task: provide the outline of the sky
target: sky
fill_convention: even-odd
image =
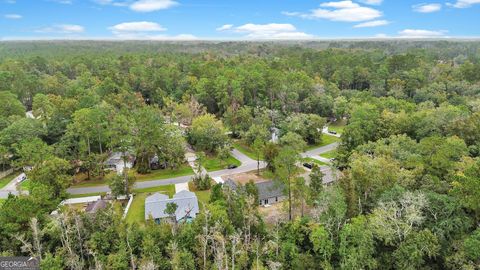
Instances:
[[[412,0],[341,0],[337,1],[307,0],[0,0],[0,40],[86,39],[184,40],[217,40],[338,39],[391,38],[480,38],[480,0],[458,0],[444,1]]]

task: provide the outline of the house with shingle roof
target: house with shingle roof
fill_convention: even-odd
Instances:
[[[280,183],[269,180],[267,181],[260,181],[254,182],[258,192],[259,205],[269,205],[277,203],[282,201],[286,199],[286,197],[284,194],[284,186]],[[243,186],[234,180],[230,178],[224,182],[224,185],[232,190],[236,191],[240,188],[243,188]]]
[[[198,200],[195,193],[191,192],[187,190],[182,190],[174,195],[173,198],[169,198],[167,195],[156,193],[146,198],[145,203],[145,220],[152,219],[159,223],[162,219],[171,218],[169,214],[165,213],[166,208],[168,203],[175,203],[177,207],[175,214],[176,221],[178,222],[182,221],[187,222],[192,219],[196,217],[199,212]]]

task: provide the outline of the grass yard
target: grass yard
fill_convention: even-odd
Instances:
[[[337,154],[337,150],[333,150],[328,152],[327,152],[320,155],[322,157],[330,159],[335,158],[336,158]]]
[[[199,206],[199,208],[201,211],[206,203],[207,205],[210,199],[211,190],[197,191],[193,182],[188,182],[188,184],[189,190],[195,193],[197,197]],[[212,183],[212,188],[215,184],[217,183]]]
[[[313,158],[308,157],[306,158],[301,159],[304,161],[302,162],[312,163],[316,164],[320,166],[327,165],[327,164],[323,162]]]
[[[186,163],[182,165],[178,168],[173,170],[171,169],[155,170],[148,174],[140,174],[136,173],[136,178],[138,182],[156,180],[165,179],[183,176],[189,175],[193,175],[194,173],[190,165]]]
[[[334,131],[338,133],[339,134],[343,134],[344,129],[346,125],[346,120],[340,120],[329,124],[328,128],[330,131]]]
[[[322,137],[322,142],[318,144],[314,145],[309,145],[307,146],[307,150],[310,150],[328,145],[333,143],[341,141],[340,140],[340,138],[333,136],[325,134],[323,134]]]
[[[150,188],[142,189],[136,189],[133,201],[126,217],[127,223],[131,224],[136,222],[138,224],[144,224],[145,220],[145,200],[151,193],[158,192],[168,195],[170,197],[172,197],[175,191],[175,185],[168,185],[166,186],[162,186]]]
[[[229,155],[229,159],[221,161],[218,157],[213,157],[207,156],[202,164],[204,168],[208,171],[215,171],[219,170],[226,169],[228,165],[235,165],[240,166],[241,162],[233,157],[234,156]]]
[[[104,196],[107,194],[104,192],[98,192],[96,193],[80,194],[69,194],[69,198],[77,198],[93,196]]]
[[[20,188],[22,190],[29,190],[30,186],[30,182],[31,183],[29,179],[24,180],[22,183],[21,181]]]
[[[242,153],[252,159],[256,160],[257,158],[255,152],[250,147],[246,145],[242,142],[239,140],[237,140],[233,142],[234,149],[235,148]],[[260,157],[261,160],[263,160],[263,153]]]
[[[191,167],[186,163],[177,168],[173,170],[171,169],[155,170],[150,173],[146,174],[140,174],[135,172],[136,181],[139,182],[157,180],[167,179],[172,178],[189,175],[193,175],[194,173]],[[90,187],[106,185],[108,184],[106,178],[85,181],[72,185],[72,187]]]
[[[9,183],[16,177],[20,174],[16,172],[13,172],[13,173],[1,179],[0,180],[0,189],[4,187]]]

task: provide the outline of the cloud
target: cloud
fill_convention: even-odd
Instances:
[[[361,0],[360,2],[370,5],[381,5],[383,1],[384,0]]]
[[[173,36],[169,35],[159,34],[159,32],[167,31],[167,29],[159,24],[154,22],[142,21],[137,22],[129,22],[121,23],[110,27],[107,29],[111,30],[114,36],[119,39],[138,40],[194,40],[199,39],[195,36],[190,34],[182,34]]]
[[[446,37],[445,34],[449,31],[444,30],[432,31],[432,30],[412,29],[406,29],[399,32],[399,37],[402,38],[439,38]]]
[[[358,28],[375,27],[382,26],[390,24],[390,22],[385,20],[376,20],[374,21],[370,21],[358,24],[354,26],[354,28]]]
[[[306,33],[297,31],[296,27],[291,24],[280,24],[276,23],[264,24],[255,24],[249,23],[239,26],[235,27],[232,25],[225,25],[221,27],[217,28],[217,31],[231,31],[229,32],[244,34],[244,38],[251,39],[311,39],[315,36]]]
[[[58,24],[60,25],[55,25],[47,27],[42,28],[35,30],[35,32],[40,33],[50,33],[69,34],[77,34],[82,33],[86,30],[85,29],[84,27],[80,25],[66,24]]]
[[[452,4],[453,3],[447,3],[447,5],[457,8],[468,8],[476,4],[480,4],[480,0],[457,0],[456,2]]]
[[[420,4],[412,6],[412,7],[415,12],[424,13],[431,13],[439,11],[442,9],[442,4],[436,3],[423,3],[425,4]]]
[[[5,13],[4,18],[9,19],[22,19],[23,17],[22,15],[16,14],[6,14]]]
[[[321,4],[319,8],[311,10],[309,13],[291,12],[283,12],[284,15],[291,16],[296,16],[307,19],[325,19],[333,21],[352,22],[357,22],[368,21],[376,19],[383,16],[382,12],[376,9],[370,7],[362,6],[358,4],[351,1],[337,1],[335,2],[326,2]]]
[[[73,4],[73,0],[48,0],[54,2],[61,4]]]
[[[216,28],[217,31],[222,31],[229,30],[234,26],[231,24],[226,24],[220,27]]]
[[[108,28],[114,32],[153,32],[164,31],[168,30],[157,23],[153,22],[141,21],[137,22],[127,22],[118,24]]]
[[[149,12],[166,9],[178,5],[178,3],[172,0],[140,0],[132,3],[129,7],[133,10],[139,12]]]
[[[138,12],[151,12],[170,8],[174,6],[178,5],[178,2],[171,0],[92,0],[96,3],[100,5],[110,5],[120,7],[128,7],[132,10]]]

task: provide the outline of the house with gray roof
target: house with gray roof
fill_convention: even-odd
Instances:
[[[124,163],[123,157],[123,153],[119,152],[113,152],[104,163],[105,169],[109,170],[113,170],[117,172],[117,174],[122,174],[125,167],[129,169],[133,167],[135,161],[135,157],[129,153],[126,153],[126,160]]]
[[[286,199],[286,197],[284,194],[284,188],[283,184],[269,180],[267,181],[254,182],[258,192],[259,205],[269,205],[277,203],[282,201]],[[244,187],[233,180],[229,178],[224,183],[224,185],[232,190],[236,191],[240,188]]]
[[[175,217],[177,222],[183,221],[186,222],[196,217],[199,212],[198,200],[195,193],[186,190],[182,190],[174,195],[173,198],[169,198],[167,195],[156,193],[146,198],[145,203],[145,220],[151,219],[155,220],[158,224],[162,219],[171,217],[165,211],[168,203],[174,203],[177,205],[177,209],[175,213]]]

